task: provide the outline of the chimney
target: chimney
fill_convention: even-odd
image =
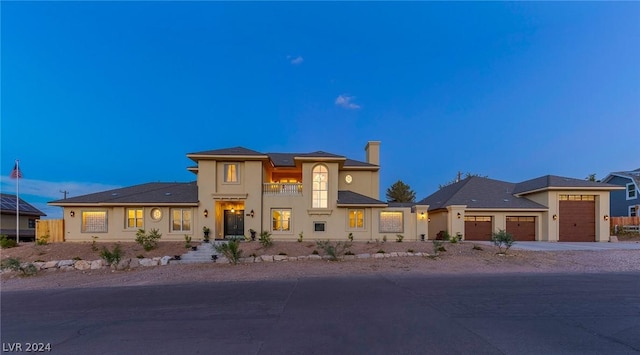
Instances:
[[[369,141],[365,147],[366,157],[366,162],[370,164],[376,165],[380,166],[380,141]]]

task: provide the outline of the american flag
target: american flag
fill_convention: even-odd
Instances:
[[[10,175],[11,178],[14,179],[19,179],[23,177],[18,165],[17,161]]]

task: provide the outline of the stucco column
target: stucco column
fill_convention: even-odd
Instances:
[[[429,217],[428,211],[429,205],[416,205],[416,216],[417,220],[416,227],[416,233],[415,233],[417,241],[426,240],[428,239]]]
[[[448,233],[453,236],[459,233],[464,236],[465,232],[464,227],[464,220],[466,205],[451,205],[447,206],[448,214]]]

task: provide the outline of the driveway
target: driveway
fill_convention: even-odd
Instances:
[[[608,242],[544,242],[535,241],[531,242],[516,242],[512,245],[512,249],[516,250],[539,251],[561,251],[580,250],[589,251],[612,250],[640,250],[640,242],[616,242],[612,243]],[[475,242],[474,240],[473,244],[493,245],[493,242]]]

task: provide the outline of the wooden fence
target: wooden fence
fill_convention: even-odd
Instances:
[[[611,222],[609,223],[613,226],[618,225],[618,226],[633,225],[640,225],[640,216],[635,216],[637,217],[611,217]]]
[[[55,220],[51,219],[49,220],[37,220],[36,227],[36,240],[42,239],[44,236],[48,236],[47,242],[64,242],[64,219]]]

